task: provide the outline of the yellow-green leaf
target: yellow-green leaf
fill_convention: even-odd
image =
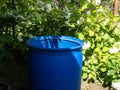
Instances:
[[[89,78],[90,80],[93,76],[90,72],[89,74]]]
[[[79,33],[78,35],[78,39],[79,37],[82,41],[84,39],[84,35],[81,33]]]
[[[81,7],[83,8],[78,9],[78,12],[81,12],[88,8],[88,4],[85,4]]]
[[[91,30],[89,30],[89,36],[94,36],[94,32]]]
[[[86,67],[81,68],[84,70],[82,71],[88,71],[88,68]]]
[[[87,79],[88,75],[87,73],[83,73],[82,77],[83,79]]]
[[[95,48],[95,52],[100,52],[100,48]]]
[[[107,47],[103,47],[102,51],[104,52],[108,51],[109,48]]]
[[[101,68],[102,73],[103,72],[106,72],[106,68]]]

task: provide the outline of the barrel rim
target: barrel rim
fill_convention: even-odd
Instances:
[[[55,51],[68,50],[73,50],[80,49],[81,50],[84,42],[82,41],[84,40],[81,40],[75,37],[69,36],[39,36],[35,37],[28,39],[26,43],[27,43],[27,46],[33,48],[41,50],[50,50]],[[52,39],[51,37],[60,37],[61,40],[65,40],[71,42],[73,42],[80,45],[77,46],[75,46],[68,48],[48,48],[36,47],[31,44],[31,42],[33,39],[36,40],[44,40],[44,37],[47,37],[48,39],[48,37]]]

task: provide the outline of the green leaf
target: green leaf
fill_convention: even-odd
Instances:
[[[83,67],[82,70],[87,72],[88,70],[88,68],[87,67]]]
[[[0,0],[0,7],[1,7],[8,2],[6,1],[8,0]]]
[[[88,4],[85,4],[81,7],[83,8],[78,9],[78,12],[81,12],[88,8]]]
[[[42,20],[41,16],[38,12],[34,12],[34,14],[37,20],[40,21]]]
[[[100,69],[102,72],[106,72],[106,68],[102,68]]]
[[[98,44],[97,42],[97,47],[102,48],[104,46],[103,43],[104,42],[99,42]]]
[[[96,40],[92,39],[92,43],[91,48],[94,48],[95,46],[95,41]]]
[[[89,79],[93,78],[93,77],[92,73],[89,73]]]
[[[96,80],[96,73],[95,72],[91,72],[92,76],[92,79],[95,80]]]
[[[68,4],[67,2],[67,7],[72,8],[70,7],[74,7],[74,3],[70,2]]]
[[[76,27],[75,26],[75,24],[73,23],[68,25],[72,28]]]
[[[44,2],[50,2],[50,0],[41,0]]]
[[[87,79],[88,75],[87,73],[83,73],[82,77],[83,79]]]
[[[103,47],[102,51],[104,52],[108,51],[109,48],[107,47]]]
[[[115,75],[116,71],[114,70],[109,70],[108,73],[108,75]]]
[[[89,36],[94,36],[94,32],[91,30],[89,30]]]
[[[31,5],[28,7],[29,11],[33,11],[34,9],[35,8]]]
[[[94,23],[94,21],[95,21],[93,16],[89,16],[88,18],[87,16],[87,22]]]
[[[85,0],[78,0],[82,5],[87,1]]]
[[[100,52],[100,48],[95,48],[95,52]]]
[[[78,39],[79,37],[82,41],[84,39],[84,35],[81,33],[79,33],[78,35]]]

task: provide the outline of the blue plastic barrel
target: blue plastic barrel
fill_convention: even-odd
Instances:
[[[82,67],[82,54],[81,50],[83,43],[83,41],[78,39],[78,38],[67,36],[38,36],[40,37],[36,37],[29,39],[27,42],[28,47],[29,45],[28,58],[28,72],[29,86],[29,90],[80,90],[81,79]]]

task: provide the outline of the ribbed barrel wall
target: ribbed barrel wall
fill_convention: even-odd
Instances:
[[[40,37],[36,37],[28,40],[27,43],[29,47],[28,54],[28,66],[29,86],[29,90],[80,90],[80,86],[82,67],[82,55],[81,48],[84,42],[76,38],[67,36],[42,36]]]

